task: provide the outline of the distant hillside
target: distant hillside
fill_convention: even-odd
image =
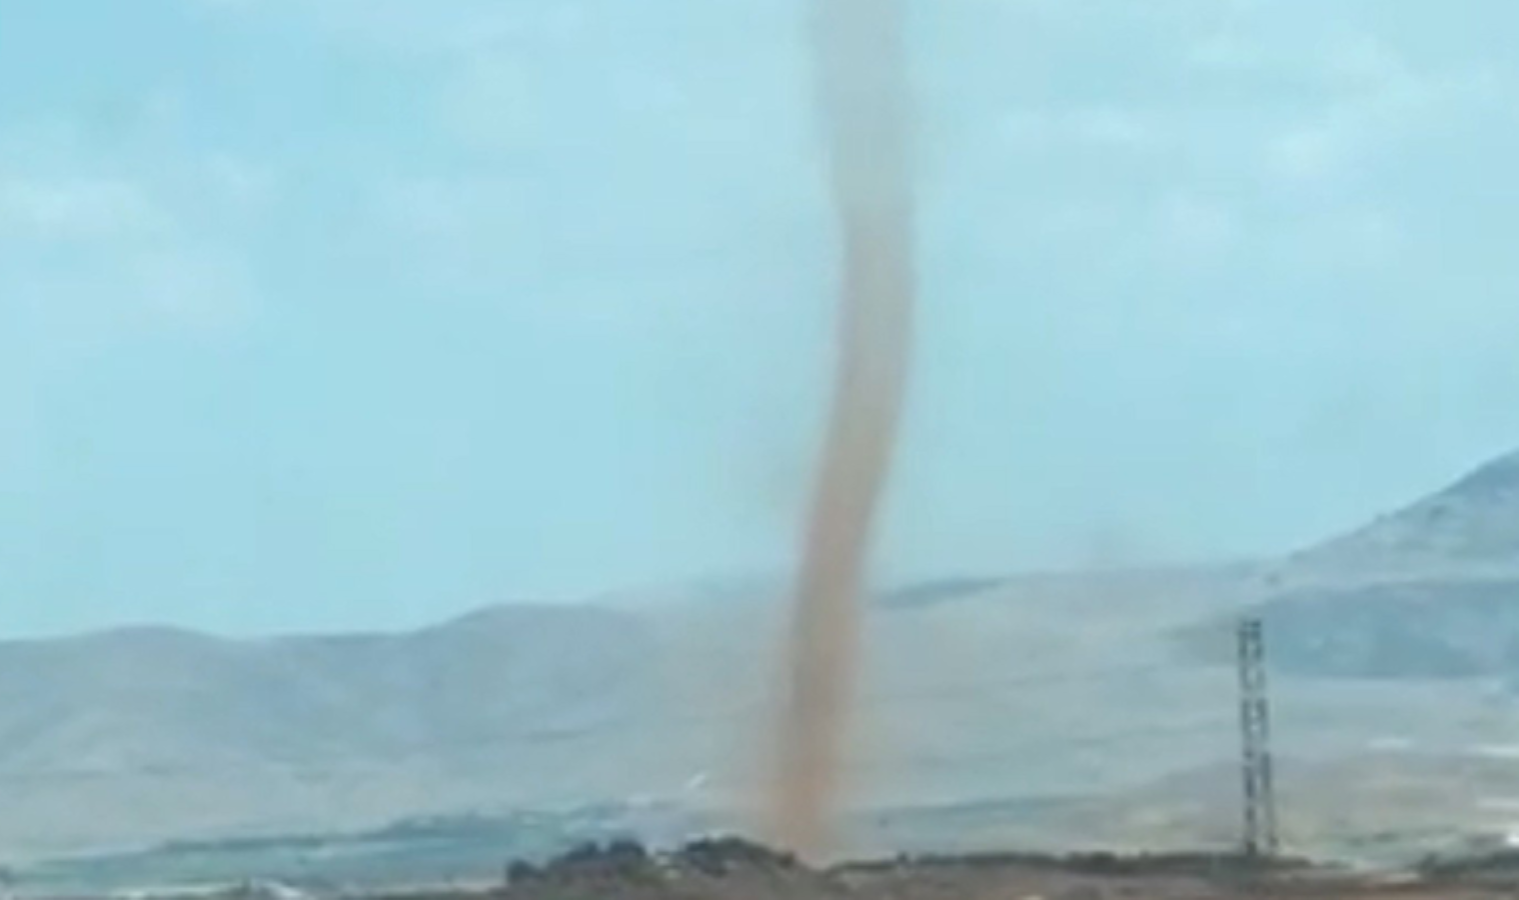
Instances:
[[[602,802],[663,803],[747,820],[772,750],[770,727],[786,608],[783,603],[740,601],[748,593],[716,585],[607,606],[499,607],[419,631],[239,641],[168,629],[135,629],[61,640],[0,643],[0,863],[66,853],[128,851],[167,841],[359,832],[407,817],[569,808]],[[1102,728],[1146,729],[1155,715],[1135,698],[1153,699],[1184,718],[1200,695],[1227,710],[1229,684],[1204,668],[1151,669],[1164,650],[1153,638],[1214,608],[1228,588],[1215,573],[1175,573],[1012,579],[1000,585],[958,580],[903,586],[879,598],[870,618],[858,745],[851,761],[862,801],[912,807],[983,795],[1097,789],[1152,777],[1174,761],[1200,761],[1216,751],[1212,739],[1188,731],[1165,737],[1172,751],[1119,760],[1094,777],[1088,756],[1066,752],[1061,740]],[[1106,670],[1137,668],[1139,676],[1110,677]]]
[[[238,641],[167,629],[135,629],[62,640],[0,643],[0,863],[53,854],[139,848],[170,840],[359,832],[406,817],[568,808],[606,802],[657,802],[748,822],[768,763],[786,607],[769,580],[697,584],[611,597],[601,606],[500,606],[417,632]],[[960,809],[997,796],[1016,808],[1030,797],[1123,792],[1167,774],[1233,758],[1235,687],[1228,671],[1232,626],[1243,609],[1266,617],[1272,665],[1317,679],[1276,682],[1273,695],[1287,738],[1317,753],[1355,753],[1373,738],[1468,741],[1471,717],[1488,701],[1459,680],[1471,676],[1519,676],[1519,459],[1518,455],[1493,463],[1425,501],[1283,562],[1240,566],[928,581],[883,591],[871,606],[851,777],[860,802],[887,809]]]
[[[1503,676],[1519,678],[1519,579],[1470,579],[1368,584],[1337,588],[1304,589],[1280,594],[1250,610],[1263,620],[1268,635],[1272,665],[1282,671],[1326,677],[1389,679],[1441,679]],[[1222,663],[1232,659],[1228,637],[1233,621],[1220,621],[1185,632],[1194,650]]]
[[[1519,451],[1488,462],[1447,487],[1345,535],[1288,558],[1285,569],[1304,575],[1383,580],[1458,578],[1479,574],[1512,573],[1519,577]]]
[[[1272,663],[1285,671],[1329,677],[1399,679],[1502,677],[1519,679],[1519,452],[1493,460],[1440,491],[1350,533],[1266,567],[1269,595],[1247,611],[1265,620]],[[1222,619],[1183,630],[1181,640],[1190,653],[1222,661],[1228,658],[1224,633],[1233,623]]]
[[[476,794],[502,798],[498,785],[506,773],[524,796],[553,768],[555,742],[646,714],[656,701],[657,651],[645,625],[633,615],[594,608],[499,607],[414,633],[235,641],[168,629],[132,629],[70,639],[0,643],[0,791],[13,814],[0,818],[0,844],[91,845],[123,839],[149,841],[192,833],[360,824],[463,802],[470,792],[466,779],[478,778]],[[479,770],[515,768],[514,772],[479,776]]]
[[[399,757],[440,748],[464,749],[504,738],[544,736],[604,722],[646,702],[648,640],[634,617],[597,610],[502,606],[417,633],[242,642],[165,629],[124,630],[59,641],[0,644],[0,773],[147,767],[192,769],[256,761],[308,765],[362,754]]]

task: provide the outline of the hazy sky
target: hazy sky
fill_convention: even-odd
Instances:
[[[567,597],[786,565],[826,390],[833,268],[808,92],[804,2],[766,0],[0,0],[0,633],[34,633],[155,619],[233,631],[418,623],[489,601]],[[921,128],[923,323],[904,457],[879,558],[889,574],[983,572],[1107,560],[1194,559],[1280,551],[1352,524],[1519,443],[1519,174],[1519,5],[1510,0],[925,0],[914,10]]]

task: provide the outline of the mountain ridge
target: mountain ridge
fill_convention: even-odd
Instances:
[[[1266,569],[1267,593],[1244,611],[1266,623],[1275,665],[1291,673],[1329,678],[1409,680],[1506,678],[1519,685],[1519,452],[1510,452],[1484,462],[1432,492],[1348,532],[1295,553]],[[1180,632],[1182,646],[1221,663],[1228,657],[1220,637],[1233,623],[1217,620]]]
[[[1508,573],[1519,575],[1519,450],[1495,457],[1469,470],[1433,492],[1379,516],[1364,525],[1289,555],[1280,567],[1299,575],[1333,576],[1345,579],[1392,580],[1433,576]]]
[[[195,838],[364,829],[405,817],[658,796],[707,807],[742,808],[763,752],[785,609],[779,579],[750,579],[712,599],[694,592],[668,594],[666,603],[493,604],[411,630],[241,637],[146,625],[59,638],[0,641],[0,788],[13,815],[0,818],[0,855],[35,856]],[[1219,740],[1180,729],[1170,743],[1093,770],[1058,742],[1103,727],[1153,731],[1158,710],[1232,709],[1232,683],[1212,665],[1233,646],[1227,629],[1244,610],[1269,617],[1273,658],[1310,674],[1344,677],[1346,665],[1313,668],[1314,639],[1326,628],[1383,670],[1448,621],[1451,645],[1483,639],[1482,666],[1508,665],[1507,639],[1485,627],[1487,598],[1466,603],[1461,619],[1430,617],[1428,601],[1375,594],[1377,584],[1429,583],[1432,570],[1465,584],[1501,561],[1507,504],[1519,504],[1519,465],[1505,459],[1392,516],[1414,546],[1449,546],[1416,535],[1431,522],[1453,535],[1477,534],[1485,565],[1383,567],[1360,546],[1401,547],[1375,535],[1386,519],[1312,548],[1305,558],[1242,565],[923,581],[882,591],[870,607],[864,731],[872,741],[861,771],[881,802],[910,804],[1049,790],[1106,790],[1216,758]],[[1201,623],[1215,629],[1201,639],[1210,652],[1177,659],[1173,636]],[[1341,702],[1331,681],[1319,681],[1301,702],[1314,707]],[[1351,692],[1326,724],[1358,715],[1366,694]],[[1442,679],[1471,670],[1432,656]],[[1375,589],[1353,603],[1333,591]],[[1105,674],[1127,666],[1139,672],[1114,681]],[[1442,502],[1448,512],[1430,519],[1423,508]]]

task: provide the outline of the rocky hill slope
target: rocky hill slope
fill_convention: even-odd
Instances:
[[[1319,676],[1386,679],[1489,678],[1519,679],[1519,452],[1489,462],[1449,486],[1354,531],[1266,567],[1263,582],[1269,594],[1249,610],[1266,622],[1274,664],[1286,671]],[[1218,621],[1186,632],[1183,639],[1201,654],[1223,660],[1227,621]]]
[[[416,632],[234,640],[165,629],[135,629],[61,640],[0,643],[0,785],[9,815],[0,818],[0,861],[183,839],[360,831],[409,817],[630,801],[668,802],[746,821],[764,785],[784,607],[772,583],[762,590],[709,587],[609,598],[598,606],[502,606]],[[1519,740],[1466,679],[1519,672],[1519,561],[1511,551],[1519,509],[1519,457],[1509,457],[1398,513],[1285,561],[1208,569],[941,580],[882,592],[868,620],[868,659],[850,764],[856,811],[946,810],[908,819],[952,824],[902,832],[901,842],[936,847],[945,836],[964,842],[958,808],[1027,810],[1030,800],[1075,794],[1119,797],[1177,771],[1190,771],[1235,757],[1231,626],[1245,610],[1267,618],[1269,652],[1279,675],[1273,687],[1285,753],[1351,757],[1384,738],[1454,746]],[[977,841],[1025,840],[1031,833],[1021,815],[975,826]]]

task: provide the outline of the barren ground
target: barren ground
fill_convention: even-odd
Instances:
[[[1519,879],[1490,870],[1433,876],[1356,874],[1305,865],[1285,865],[1268,869],[1246,864],[1237,857],[1193,856],[1051,858],[1015,855],[908,859],[814,869],[740,841],[698,844],[672,855],[647,857],[636,846],[582,852],[542,868],[518,868],[504,888],[490,892],[489,896],[522,900],[814,900],[825,898],[880,898],[884,900],[1110,900],[1150,898],[1173,900],[1257,897],[1466,900],[1513,897],[1519,889]]]

